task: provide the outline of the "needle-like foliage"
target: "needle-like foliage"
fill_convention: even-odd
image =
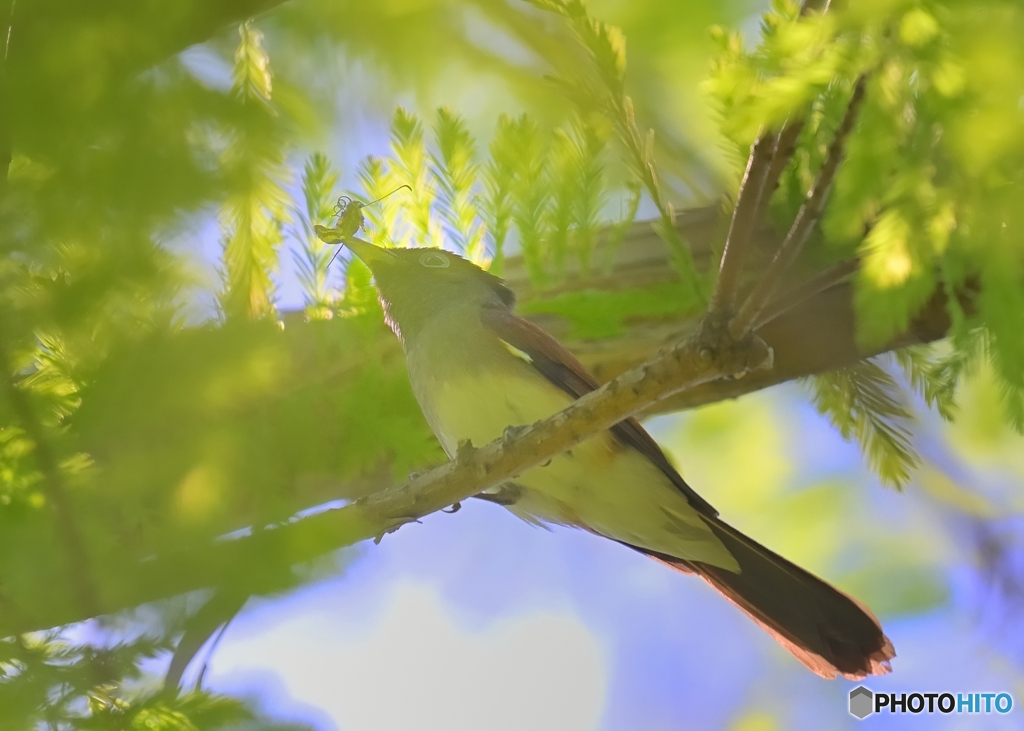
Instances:
[[[258,111],[250,117],[252,124],[248,128],[233,130],[222,162],[230,182],[230,188],[221,210],[220,218],[223,231],[225,288],[221,296],[221,307],[228,317],[263,318],[274,314],[272,275],[278,267],[277,250],[282,241],[282,227],[289,218],[289,199],[280,184],[286,176],[283,153],[273,132],[272,84],[268,58],[262,44],[262,34],[248,22],[241,26],[233,74],[233,89],[241,104],[254,106]]]
[[[430,170],[430,160],[424,137],[423,125],[417,117],[400,108],[393,115],[391,130],[393,160],[390,169],[390,179],[396,188],[401,185],[409,185],[408,199],[402,207],[409,230],[402,240],[405,245],[436,246],[440,243],[438,229],[432,217],[432,209],[436,196],[436,186]]]
[[[514,121],[505,114],[498,118],[496,130],[489,148],[490,156],[484,167],[484,184],[486,193],[481,204],[481,212],[484,219],[493,259],[492,269],[499,274],[502,270],[505,245],[512,223],[512,191],[516,175],[515,170],[517,151],[514,130]]]
[[[477,179],[479,168],[476,158],[476,145],[466,126],[464,120],[450,110],[443,108],[438,110],[435,132],[437,153],[432,155],[434,174],[439,192],[438,204],[448,238],[456,248],[471,260],[479,263],[483,261],[483,244],[484,226],[478,219],[478,202]]]
[[[903,487],[909,481],[911,470],[921,461],[913,448],[911,434],[913,417],[897,383],[888,372],[877,363],[869,360],[850,367],[814,377],[812,381],[813,400],[820,413],[827,417],[844,438],[856,440],[864,451],[870,465],[883,482],[894,487]]]
[[[652,127],[643,132],[637,121],[633,101],[625,91],[626,57],[626,40],[620,28],[593,18],[582,0],[529,0],[533,5],[566,18],[580,43],[592,60],[594,68],[584,70],[570,78],[558,79],[559,84],[579,105],[584,112],[596,111],[606,117],[614,127],[624,151],[623,161],[641,185],[659,212],[659,218],[651,225],[672,252],[674,264],[685,286],[699,293],[704,285],[696,272],[688,245],[682,238],[675,224],[675,209],[659,176],[655,155],[655,135]]]
[[[335,252],[316,237],[313,225],[327,223],[334,215],[335,204],[333,194],[339,176],[332,168],[327,156],[318,152],[307,158],[302,175],[302,195],[304,204],[298,211],[299,229],[295,231],[301,248],[293,253],[293,258],[306,301],[306,314],[311,319],[326,319],[330,317],[333,293],[330,287],[328,266]]]

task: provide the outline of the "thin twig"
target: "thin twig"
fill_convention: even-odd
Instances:
[[[607,40],[602,34],[606,32],[605,24],[592,20],[582,2],[575,0],[568,2],[548,2],[544,0],[527,0],[540,9],[558,14],[569,21],[583,47],[588,50],[595,64],[598,76],[604,87],[604,94],[595,93],[600,105],[613,123],[630,159],[631,166],[659,212],[659,219],[654,229],[673,253],[675,266],[685,282],[695,284],[698,278],[688,244],[677,235],[675,209],[662,190],[654,157],[654,130],[650,128],[642,135],[636,121],[632,99],[625,93],[623,68],[610,68],[604,60]],[[693,182],[685,181],[691,189],[695,189]]]
[[[805,116],[801,115],[787,121],[777,138],[759,200],[759,206],[755,218],[755,226],[765,219],[770,202],[779,184],[782,174],[788,166],[795,152],[797,140],[804,126]]]
[[[837,284],[856,272],[860,265],[860,259],[855,257],[841,262],[821,272],[810,279],[791,288],[772,298],[762,311],[752,328],[755,332],[764,325],[781,315],[797,307],[806,301]]]
[[[866,75],[861,75],[856,82],[850,102],[829,148],[826,158],[787,235],[763,277],[759,279],[730,326],[729,330],[733,337],[740,338],[750,331],[785,274],[805,244],[820,218],[836,175],[843,158],[845,142],[855,123],[865,93]]]
[[[606,85],[611,101],[611,110],[620,138],[625,145],[635,167],[634,171],[659,212],[660,222],[654,229],[673,253],[674,261],[681,275],[696,280],[692,259],[692,254],[687,245],[678,235],[676,228],[676,214],[671,202],[667,201],[661,188],[653,153],[653,130],[649,129],[646,138],[640,134],[631,99],[606,78]],[[590,26],[583,26],[589,31]]]
[[[719,275],[708,310],[717,313],[731,313],[735,307],[744,261],[753,243],[755,233],[764,219],[771,199],[795,151],[796,142],[804,125],[803,114],[790,119],[777,134],[770,131],[762,132],[752,147],[737,199],[721,260]],[[804,0],[799,11],[800,16],[823,9],[824,0]]]
[[[778,137],[774,132],[766,131],[760,134],[752,146],[747,166],[739,191],[721,260],[719,275],[708,309],[714,313],[731,313],[734,308],[744,261],[751,245],[761,206],[761,197],[771,165]]]

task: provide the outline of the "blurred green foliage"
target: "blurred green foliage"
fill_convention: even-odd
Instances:
[[[828,12],[799,16],[796,3],[778,1],[764,17],[757,45],[710,23],[739,21],[747,6],[725,2],[713,17],[707,3],[609,2],[592,9],[575,0],[342,3],[321,0],[158,3],[132,6],[52,0],[14,7],[0,86],[0,158],[11,161],[0,191],[0,353],[4,376],[0,409],[0,621],[0,714],[7,728],[217,728],[262,723],[235,701],[166,689],[138,668],[173,645],[185,618],[170,612],[151,638],[103,649],[80,634],[34,632],[203,587],[210,576],[233,580],[239,594],[282,591],[306,579],[291,564],[312,558],[319,541],[289,543],[296,513],[381,488],[443,458],[411,397],[399,348],[385,331],[366,267],[340,257],[341,281],[327,267],[335,251],[316,239],[312,226],[331,222],[340,181],[359,180],[345,195],[367,203],[408,184],[409,188],[366,208],[367,236],[380,245],[446,245],[499,272],[520,252],[534,290],[524,310],[564,315],[579,338],[616,338],[634,317],[675,317],[700,311],[715,273],[699,271],[674,222],[674,199],[735,194],[749,145],[761,129],[806,117],[797,153],[772,203],[772,220],[787,226],[819,167],[856,78],[867,74],[868,94],[823,225],[824,243],[808,255],[818,266],[856,255],[864,262],[855,284],[860,342],[877,344],[902,331],[937,289],[948,293],[951,337],[940,349],[907,351],[813,379],[814,401],[844,435],[858,440],[884,481],[905,484],[915,463],[912,392],[963,427],[955,444],[974,456],[1002,419],[1024,428],[1024,238],[1022,231],[1024,12],[1011,0],[833,2]],[[393,112],[389,156],[366,158],[354,173],[337,170],[319,148],[330,123],[348,124],[353,110],[334,108],[328,59],[340,57],[417,91],[416,103]],[[671,253],[676,279],[646,288],[558,290],[568,279],[614,274],[594,253],[599,238],[620,246],[641,204],[654,211],[653,227]],[[825,527],[855,499],[843,485],[783,500],[761,494],[765,536],[811,569],[830,552],[801,555],[808,538],[792,527],[809,515]],[[734,472],[760,448],[759,472],[771,458],[770,429],[744,434],[760,417],[745,411],[720,429],[737,443],[707,449]],[[204,286],[194,262],[170,246],[213,217],[220,225],[218,282]],[[490,84],[508,105],[482,125],[474,110],[433,104],[439,82],[473,90]],[[943,596],[928,576],[889,602],[892,612],[930,606]],[[703,89],[718,111],[719,137],[709,138],[695,93],[712,42],[718,51]],[[984,514],[987,506],[928,472],[921,482],[958,509]],[[281,312],[277,288],[290,257],[306,303],[303,312]],[[692,441],[714,437],[716,417],[733,405],[703,411]],[[218,307],[196,318],[194,299],[205,288]],[[979,374],[966,406],[955,396],[964,375]],[[225,535],[252,534],[251,554]],[[70,530],[54,518],[63,504],[73,520]],[[157,557],[174,571],[146,571]],[[830,540],[824,527],[812,542],[820,549]]]

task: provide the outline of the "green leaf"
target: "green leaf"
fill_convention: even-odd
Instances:
[[[627,193],[625,201],[625,213],[619,221],[611,225],[605,249],[604,260],[600,265],[605,274],[610,274],[614,266],[615,259],[618,249],[625,240],[627,235],[634,225],[640,202],[642,193],[640,182],[635,180],[627,186]]]
[[[857,281],[855,301],[859,342],[866,346],[879,345],[906,331],[912,319],[929,299],[937,285],[932,269],[932,259],[923,250],[919,228],[915,228],[910,218],[897,208],[890,208],[883,212],[861,247],[862,265]]]
[[[476,145],[462,118],[446,108],[438,109],[438,116],[435,125],[435,136],[439,154],[432,155],[433,169],[439,192],[438,203],[448,236],[457,249],[463,252],[467,258],[478,263],[482,262],[484,228],[477,214],[478,206],[476,187],[479,167],[476,161]]]
[[[261,103],[245,126],[236,128],[224,153],[222,163],[229,181],[229,189],[221,208],[219,217],[223,235],[224,290],[220,296],[221,309],[229,317],[261,318],[274,315],[272,274],[279,266],[277,250],[282,241],[282,227],[289,219],[289,200],[281,184],[288,178],[281,141],[274,126],[274,110],[270,108],[271,83],[268,58],[262,48],[262,34],[246,22],[241,27],[234,74],[234,91],[243,101],[255,99]]]
[[[295,232],[301,248],[292,252],[298,278],[304,293],[307,317],[311,319],[328,319],[331,315],[331,305],[334,294],[328,283],[329,265],[337,250],[324,244],[315,233],[313,226],[327,222],[332,218],[334,210],[333,191],[338,181],[338,173],[332,169],[329,159],[322,153],[317,152],[308,157],[303,170],[302,183],[303,207],[298,213],[301,229]]]
[[[512,202],[512,218],[531,279],[536,286],[543,286],[547,279],[547,267],[549,255],[550,220],[547,213],[551,200],[551,192],[547,166],[549,147],[536,122],[524,114],[512,123],[510,134],[517,152],[514,166],[515,176],[511,192]]]
[[[866,360],[852,366],[812,377],[810,381],[813,401],[820,414],[827,417],[845,439],[858,441],[871,467],[885,484],[901,489],[909,480],[911,471],[920,461],[911,443],[911,428],[913,417],[895,379],[874,361]]]
[[[486,225],[487,236],[491,245],[493,257],[491,271],[500,276],[504,257],[504,245],[512,224],[513,204],[513,191],[515,184],[518,154],[517,127],[514,119],[504,114],[499,117],[496,130],[489,148],[490,158],[484,166],[484,184],[485,194],[481,202],[481,213]]]
[[[951,422],[955,416],[955,382],[959,377],[959,372],[954,378],[954,384],[950,385],[948,374],[944,372],[942,362],[935,356],[933,347],[925,345],[904,348],[895,352],[895,359],[910,384],[920,395],[929,407],[935,408],[942,418]]]
[[[391,166],[385,160],[369,155],[359,167],[358,179],[366,194],[367,201],[381,199],[379,203],[363,208],[362,212],[368,222],[363,229],[370,242],[380,246],[393,246],[392,233],[397,225],[398,212],[402,209],[401,193],[393,196],[386,195],[394,188],[388,189],[392,184]]]
[[[235,53],[233,73],[234,91],[245,98],[266,102],[271,101],[272,89],[272,77],[268,56],[262,45],[263,35],[249,20],[240,25],[239,30],[240,40]]]
[[[982,290],[978,299],[979,309],[984,319],[989,335],[989,355],[999,378],[1004,407],[1009,423],[1019,432],[1024,433],[1024,339],[1021,322],[1024,311],[1024,267],[1020,260],[1020,250],[1014,251],[1002,235],[998,237],[982,271]]]
[[[439,230],[432,221],[431,211],[436,195],[436,188],[430,172],[429,158],[425,144],[422,122],[416,116],[399,107],[393,116],[391,128],[391,144],[394,157],[390,179],[394,188],[407,184],[410,188],[408,196],[400,196],[401,206],[405,217],[411,227],[411,231],[401,239],[406,246],[440,246]]]
[[[591,263],[590,259],[600,225],[599,216],[607,197],[604,175],[605,171],[604,156],[605,140],[594,126],[576,116],[568,130],[556,130],[550,155],[552,200],[548,213],[549,221],[549,245],[555,269],[560,276],[564,271],[567,255],[574,253],[580,262],[584,277],[589,273]]]
[[[240,159],[236,160],[241,185],[230,193],[223,204],[220,215],[221,225],[225,231],[223,260],[227,286],[221,297],[223,310],[229,316],[259,318],[274,314],[272,273],[279,267],[277,250],[282,240],[282,224],[289,219],[287,207],[288,199],[279,182],[279,177],[284,177],[283,158],[280,154],[259,158],[248,156],[239,149]]]

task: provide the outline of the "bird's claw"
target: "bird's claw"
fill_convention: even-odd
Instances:
[[[457,512],[461,509],[461,502],[456,502],[449,507],[451,508],[442,508],[442,512],[449,514],[453,514]]]
[[[474,447],[471,440],[467,439],[459,442],[457,447],[456,458],[457,462],[463,463],[469,459],[475,451]]]
[[[521,497],[522,491],[522,487],[514,483],[506,483],[493,492],[485,492],[476,494],[473,497],[484,501],[507,507],[515,505]]]
[[[404,525],[411,523],[422,523],[418,518],[411,516],[398,518],[393,520],[391,525],[375,536],[373,540],[375,545],[379,545],[384,536],[395,532]]]

